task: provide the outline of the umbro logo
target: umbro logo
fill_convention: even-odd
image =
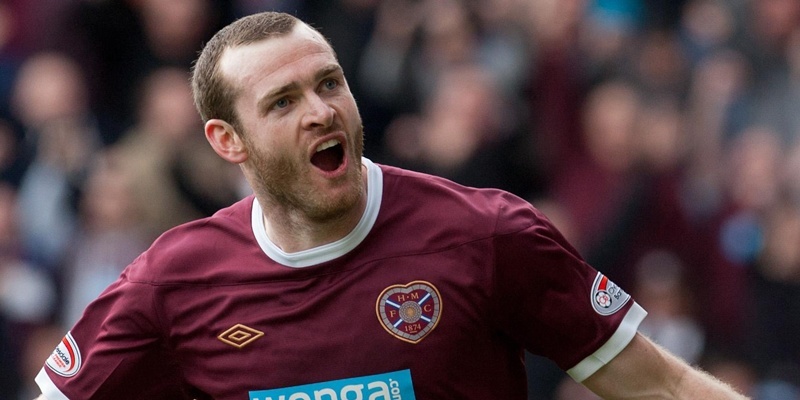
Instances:
[[[241,324],[236,324],[216,337],[222,342],[237,348],[241,348],[251,343],[265,334],[260,331]]]

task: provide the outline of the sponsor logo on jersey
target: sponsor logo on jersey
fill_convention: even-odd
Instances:
[[[423,281],[414,281],[404,285],[394,285],[387,288],[378,296],[376,307],[378,319],[386,331],[401,340],[411,343],[418,343],[434,329],[438,323],[441,315],[442,305],[439,292],[431,283]]]
[[[52,371],[61,376],[66,377],[71,377],[78,373],[81,367],[81,355],[78,346],[69,331],[45,362],[45,363]]]
[[[374,400],[416,400],[409,369],[387,373],[304,385],[270,390],[249,391],[249,400],[351,400],[355,399]]]
[[[216,337],[222,342],[237,348],[241,348],[249,344],[264,335],[262,331],[240,324],[236,324]]]
[[[618,311],[630,300],[631,296],[624,291],[601,273],[599,271],[592,286],[591,303],[595,311],[599,314],[605,316],[612,315]]]

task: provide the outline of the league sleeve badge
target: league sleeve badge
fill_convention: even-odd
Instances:
[[[630,300],[631,296],[607,278],[602,273],[598,272],[593,284],[591,294],[591,303],[595,311],[599,314],[605,316],[612,315],[618,311]]]
[[[78,346],[69,331],[52,353],[46,360],[45,365],[54,372],[59,375],[65,377],[70,377],[76,375],[79,371],[81,367],[81,355]]]
[[[394,285],[386,288],[378,297],[376,305],[377,317],[385,330],[400,340],[415,344],[419,342],[431,332],[437,325],[441,316],[442,306],[441,297],[437,289],[431,283],[423,281],[414,281],[404,285]]]

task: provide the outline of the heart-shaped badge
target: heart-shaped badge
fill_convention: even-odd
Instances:
[[[429,334],[438,324],[441,314],[442,307],[440,293],[431,283],[423,281],[414,281],[404,285],[394,285],[386,288],[378,297],[376,307],[378,319],[386,331],[401,340],[416,344]]]

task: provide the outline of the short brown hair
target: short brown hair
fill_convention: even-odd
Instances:
[[[237,94],[235,88],[225,81],[219,72],[219,63],[223,53],[227,49],[256,42],[267,38],[288,35],[300,20],[290,14],[275,12],[264,12],[247,16],[239,19],[218,31],[204,47],[192,69],[192,89],[195,104],[204,122],[214,118],[223,120],[231,124],[237,131],[241,131],[237,115],[234,106],[234,102]]]

